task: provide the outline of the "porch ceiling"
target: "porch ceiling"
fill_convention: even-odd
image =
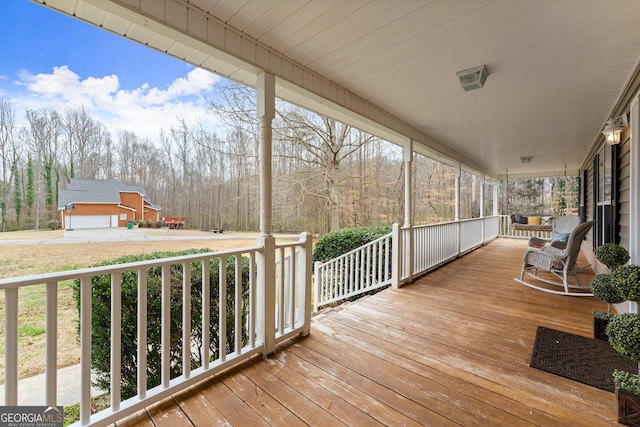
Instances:
[[[636,0],[585,1],[581,0],[539,0],[532,2],[509,0],[431,0],[332,0],[314,1],[288,0],[163,0],[152,6],[142,1],[77,0],[73,1],[36,0],[231,78],[253,84],[256,65],[243,64],[240,58],[229,62],[229,52],[197,48],[199,42],[191,37],[178,40],[172,35],[180,25],[154,31],[133,25],[131,17],[112,5],[121,4],[130,10],[156,8],[169,24],[185,6],[206,14],[266,48],[270,52],[299,65],[375,106],[416,132],[409,134],[421,146],[429,146],[490,174],[536,174],[578,169],[611,113],[640,55],[640,3]],[[484,88],[466,93],[460,88],[455,72],[485,63],[489,74]],[[301,96],[295,85],[280,85],[279,95],[327,114],[325,99]],[[401,132],[379,133],[383,137],[402,143]],[[333,115],[342,120],[346,117],[345,109],[337,109]],[[520,156],[533,156],[531,164],[521,164]],[[362,121],[361,128],[372,121]],[[193,17],[186,12],[185,21]]]

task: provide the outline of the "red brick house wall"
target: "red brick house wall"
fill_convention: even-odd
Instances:
[[[149,219],[150,219],[155,222],[161,221],[160,220],[160,214],[158,210],[152,209],[145,207],[144,210],[144,218],[148,220]]]
[[[120,192],[120,201],[122,205],[130,207],[135,209],[134,217],[133,219],[137,220],[146,219],[146,217],[143,217],[143,197],[138,193]]]
[[[118,215],[118,227],[126,227],[130,220],[134,220],[135,212],[129,209],[119,207],[114,204],[88,204],[74,203],[74,209],[72,212],[72,216],[90,215]],[[61,216],[60,220],[62,228],[66,228],[65,216],[68,216],[68,211],[60,211]],[[120,214],[126,214],[126,219],[124,220],[120,219]]]

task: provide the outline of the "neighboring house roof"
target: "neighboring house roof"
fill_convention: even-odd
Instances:
[[[162,208],[158,205],[156,205],[152,204],[149,200],[145,199],[143,199],[144,203],[144,206],[150,209],[158,211]]]
[[[78,179],[72,178],[68,184],[66,189],[59,191],[58,198],[58,206],[61,208],[68,204],[77,203],[120,204],[120,192],[131,192],[138,193],[143,197],[145,193],[144,187],[137,185],[130,185],[122,183],[114,179],[100,180]]]

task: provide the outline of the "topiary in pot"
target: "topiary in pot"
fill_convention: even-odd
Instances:
[[[627,313],[612,316],[607,327],[607,332],[611,345],[616,351],[634,361],[640,365],[640,318],[637,314]],[[631,373],[615,369],[613,374],[618,404],[618,422],[631,426],[637,426],[640,425],[634,421],[638,419],[640,404],[640,381],[637,373]]]
[[[629,252],[623,247],[614,243],[606,243],[596,248],[595,253],[596,258],[603,264],[608,267],[611,272],[628,262],[630,258]]]
[[[608,303],[608,313],[611,313],[611,305],[621,303],[625,301],[625,298],[619,293],[617,288],[613,285],[611,275],[607,274],[601,274],[592,278],[590,284],[593,295],[597,298]]]
[[[590,285],[592,293],[595,297],[607,303],[608,308],[606,313],[598,311],[593,311],[593,330],[594,338],[599,339],[607,340],[606,329],[609,320],[611,316],[611,310],[612,304],[617,304],[626,301],[618,292],[611,282],[611,276],[608,274],[602,274],[594,277],[591,281]],[[595,253],[598,260],[608,268],[611,273],[619,267],[627,263],[629,259],[629,252],[623,247],[614,243],[607,243],[596,248]]]
[[[612,315],[611,310],[612,304],[616,304],[624,302],[625,300],[618,291],[611,281],[611,275],[607,274],[603,274],[593,277],[590,283],[591,291],[595,297],[609,304],[607,312],[593,311],[593,336],[597,339],[608,340],[606,329],[608,323]]]
[[[640,301],[640,266],[636,265],[623,265],[614,271],[611,276],[612,283],[624,299],[626,301],[631,301],[636,302]]]
[[[606,330],[611,345],[617,352],[639,364],[640,372],[640,316],[635,313],[625,313],[617,315],[612,315]],[[618,399],[618,421],[624,424],[635,426],[640,415],[640,397],[637,393],[640,389],[638,385],[640,381],[637,372],[633,374],[616,370],[613,375]],[[624,265],[615,269],[611,276],[611,283],[625,301],[632,301],[637,303],[640,299],[640,266],[634,265]]]

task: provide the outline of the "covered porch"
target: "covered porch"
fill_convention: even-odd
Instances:
[[[390,289],[354,302],[323,311],[311,320],[311,335],[283,342],[270,359],[253,358],[224,373],[216,375],[118,422],[116,426],[217,425],[490,425],[590,426],[610,425],[616,421],[615,399],[611,393],[529,367],[528,362],[538,325],[591,337],[592,310],[606,310],[606,304],[591,298],[570,298],[542,293],[517,284],[513,279],[518,273],[526,241],[513,239],[497,239],[400,289]],[[592,272],[586,269],[585,282]]]
[[[605,309],[603,302],[543,294],[515,283],[526,241],[486,238],[498,236],[496,186],[487,184],[508,175],[516,178],[567,173],[582,177],[581,212],[585,220],[615,215],[615,227],[602,227],[602,235],[627,246],[635,263],[640,259],[638,192],[639,136],[625,128],[620,149],[606,145],[600,132],[607,119],[629,114],[630,127],[640,127],[638,45],[640,8],[632,2],[605,2],[586,5],[579,1],[522,3],[505,1],[454,3],[447,1],[423,2],[309,2],[293,14],[291,2],[178,0],[157,1],[114,0],[38,1],[43,4],[209,70],[257,88],[256,108],[260,123],[260,238],[254,248],[233,254],[238,259],[249,250],[257,305],[250,318],[251,349],[234,345],[238,364],[229,370],[198,372],[207,379],[188,377],[186,391],[170,389],[168,356],[163,361],[162,389],[153,393],[164,400],[147,406],[141,395],[125,405],[144,404],[146,408],[116,425],[314,424],[319,425],[421,424],[432,425],[609,425],[615,421],[615,400],[611,394],[527,367],[537,325],[590,335],[592,309]],[[272,122],[276,113],[276,96],[348,123],[404,147],[404,205],[402,215],[390,222],[402,222],[404,249],[395,244],[393,279],[394,288],[321,315],[309,323],[311,269],[309,240],[300,241],[302,265],[285,270],[285,248],[276,245],[272,232]],[[413,235],[414,180],[412,163],[416,152],[455,167],[456,209],[454,223],[445,238],[434,236],[428,241],[444,251],[442,256]],[[482,196],[493,187],[493,212],[485,211],[483,202],[473,218],[460,218],[460,176],[464,171],[478,177]],[[483,64],[490,70],[486,88],[468,94],[458,85],[456,71]],[[90,294],[83,303],[83,349],[90,348]],[[47,404],[55,404],[55,355],[51,356]],[[8,313],[9,350],[17,340],[16,312]],[[17,404],[16,372],[7,382],[7,404]],[[91,424],[88,393],[83,393],[80,425]],[[88,391],[90,350],[83,350],[83,387]],[[423,269],[437,268],[427,276],[410,251],[435,260]],[[58,276],[48,278],[50,305],[55,309]],[[610,158],[618,158],[619,175],[606,174]],[[117,380],[112,395],[114,412],[121,406]],[[286,276],[298,278],[295,291],[285,291]],[[13,300],[17,301],[19,284],[5,281]],[[479,248],[443,265],[439,264],[478,244]],[[118,288],[120,270],[112,270],[114,293]],[[112,317],[119,322],[121,308],[115,303]],[[16,366],[17,354],[11,353],[6,366]],[[87,290],[91,272],[79,278]],[[111,350],[119,354],[119,336]],[[618,188],[604,192],[605,183]]]

